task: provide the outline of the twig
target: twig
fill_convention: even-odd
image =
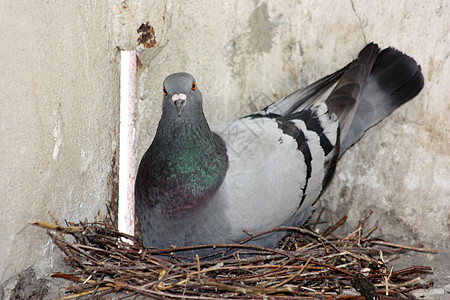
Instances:
[[[409,246],[392,243],[383,241],[375,240],[371,240],[370,243],[372,244],[376,244],[394,247],[399,248],[416,251],[419,252],[433,253],[434,254],[438,253],[438,250],[436,249],[427,249],[419,247]]]
[[[313,225],[312,226],[313,231],[315,229],[317,224],[321,217],[323,212],[324,212],[325,208],[323,207],[322,207]]]
[[[271,287],[273,288],[277,288],[287,283],[293,279],[301,274],[305,269],[311,260],[312,259],[311,256],[308,260],[298,272],[293,275],[292,275],[285,280]]]
[[[82,232],[84,231],[84,227],[78,226],[68,226],[70,227],[65,226],[57,225],[50,223],[33,219],[29,221],[29,224],[52,230],[55,230],[64,233],[75,233]]]
[[[334,231],[346,221],[347,217],[348,216],[345,216],[342,218],[336,223],[332,226],[325,230],[325,231],[322,235],[325,237],[332,233]]]

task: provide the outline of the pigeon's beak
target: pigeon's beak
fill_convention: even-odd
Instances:
[[[180,117],[182,113],[182,111],[185,105],[185,100],[177,100],[174,102],[177,112],[178,116]]]
[[[172,100],[176,108],[178,116],[180,117],[182,113],[182,111],[185,105],[186,99],[186,95],[182,93],[178,94],[174,94],[172,97]]]

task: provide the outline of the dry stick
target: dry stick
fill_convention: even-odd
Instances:
[[[378,261],[374,259],[367,257],[362,256],[358,254],[353,253],[349,251],[344,251],[342,252],[325,256],[322,259],[330,258],[338,256],[342,256],[347,255],[352,256],[352,257],[357,259],[362,260],[373,263],[377,263]]]
[[[324,240],[327,244],[332,244],[322,236],[310,230],[305,229],[297,227],[287,226],[282,226],[275,228],[257,233],[258,234],[249,234],[247,230],[243,228],[243,231],[250,235],[252,235],[238,243],[243,244],[257,237],[275,232],[280,231],[290,231],[299,232],[310,235],[318,239],[320,239]]]
[[[392,273],[394,268],[392,265],[390,272],[388,276],[383,276],[383,278],[385,282],[385,292],[386,296],[389,295],[389,281],[392,275]]]
[[[70,234],[74,233],[83,232],[84,231],[84,227],[78,226],[69,226],[71,227],[65,226],[57,225],[50,223],[33,219],[29,221],[29,224],[52,230],[55,230],[64,233],[70,233]]]
[[[83,250],[79,247],[79,244],[69,244],[68,247],[75,250],[79,253],[83,255],[84,257],[92,259],[95,263],[99,264],[100,262],[95,258],[88,252]]]
[[[348,256],[349,255],[355,258],[366,261],[377,264],[379,262],[375,259],[371,259],[373,258],[366,257],[350,252],[348,252]]]
[[[352,237],[356,236],[356,241],[358,245],[360,245],[361,239],[361,235],[363,231],[364,226],[367,219],[372,213],[372,210],[370,210],[362,219],[358,221],[358,224],[356,230],[346,236],[343,240],[351,240],[352,238]]]
[[[59,225],[58,222],[58,221],[54,216],[50,210],[48,213],[51,217],[52,218],[54,223],[57,225]],[[59,233],[62,239],[66,239],[65,238],[62,232]]]
[[[36,226],[37,226],[51,230],[55,230],[59,232],[70,234],[78,233],[82,233],[89,229],[92,229],[101,231],[105,234],[109,233],[110,234],[115,235],[118,237],[123,237],[135,240],[135,237],[116,231],[108,230],[104,228],[101,228],[95,225],[79,226],[65,226],[57,225],[43,221],[33,219],[29,221],[29,224]]]
[[[51,277],[56,278],[61,278],[72,281],[77,282],[85,282],[86,280],[86,279],[76,276],[67,274],[59,273],[53,273],[51,276]],[[89,283],[94,284],[97,282],[93,280],[89,280],[85,283]]]
[[[345,222],[347,218],[347,216],[345,216],[342,218],[336,223],[332,226],[326,229],[322,235],[324,237],[325,237],[333,232]]]
[[[49,231],[47,231],[47,233],[55,244],[59,247],[68,258],[70,258],[69,261],[72,267],[76,270],[77,266],[82,266],[83,264],[79,259],[75,257],[76,253],[73,251],[78,251],[70,248],[70,243],[68,243],[66,239],[59,239]],[[66,247],[63,246],[66,245]]]
[[[363,218],[363,219],[359,221],[358,225],[358,229],[359,227],[360,231],[358,231],[358,244],[360,244],[361,240],[361,235],[364,229],[365,224],[370,215],[374,212],[372,211],[374,210],[370,209]]]
[[[273,288],[277,288],[287,283],[293,279],[301,274],[305,269],[311,260],[312,258],[311,256],[306,263],[304,265],[298,272],[293,275],[292,275],[285,280],[271,287]]]
[[[162,269],[166,271],[165,272],[162,276],[159,276],[158,280],[154,282],[150,282],[141,286],[141,288],[154,287],[156,287],[157,290],[159,288],[163,281],[167,279],[171,271],[173,270],[174,266],[172,265],[168,270]]]
[[[322,263],[314,260],[313,263],[327,268],[336,271],[341,272],[347,275],[352,276],[354,275],[354,273],[349,271],[345,270],[339,268],[326,263]]]
[[[56,278],[64,278],[62,279],[70,280],[76,282],[80,282],[84,284],[88,283],[90,284],[97,285],[97,287],[88,291],[78,293],[71,295],[65,296],[57,299],[71,299],[91,294],[96,292],[97,291],[102,291],[109,290],[114,288],[114,285],[112,285],[107,283],[105,287],[100,288],[98,282],[94,280],[90,280],[89,277],[86,279],[79,277],[71,275],[59,273],[55,273],[51,275],[51,277]]]
[[[310,235],[316,238],[320,241],[322,241],[327,244],[331,246],[332,248],[338,252],[340,252],[340,250],[331,242],[322,236],[313,232],[313,231],[297,227],[283,226],[282,226],[269,231],[267,231],[257,234],[259,235],[267,233],[265,232],[278,231],[294,231],[299,232]],[[246,238],[248,239],[244,240],[245,242],[250,238]]]
[[[427,266],[412,266],[414,267],[409,267],[404,269],[393,272],[392,273],[392,277],[398,277],[398,275],[400,275],[404,273],[409,273],[419,271],[432,271],[432,268]],[[389,276],[389,273],[383,272],[379,272],[381,273],[374,274],[370,274],[369,273],[368,278],[376,278],[378,277]]]
[[[275,249],[272,249],[260,246],[243,244],[212,244],[208,245],[201,245],[193,246],[177,247],[165,249],[152,250],[148,252],[151,254],[158,254],[170,252],[186,251],[191,250],[197,250],[207,248],[232,248],[249,249],[258,250],[263,252],[267,252],[271,253],[280,254],[287,257],[292,257],[293,254],[286,251],[279,250]]]
[[[378,227],[378,221],[376,221],[375,225],[365,234],[362,237],[361,235],[361,240],[364,240],[368,238],[368,236],[370,236]]]
[[[427,266],[412,266],[414,267],[409,267],[395,272],[394,271],[392,275],[395,276],[404,273],[416,271],[432,271],[432,268]]]
[[[178,295],[174,294],[164,293],[166,292],[155,290],[145,289],[121,282],[117,283],[116,284],[117,288],[119,288],[131,291],[139,292],[139,293],[153,297],[157,296],[170,298],[189,299],[199,299],[199,296]],[[217,299],[211,297],[201,296],[201,299]]]
[[[60,300],[73,299],[84,296],[92,294],[99,291],[104,291],[112,289],[113,288],[108,287],[104,287],[96,290],[94,289],[82,292],[75,294],[64,296],[56,299],[56,300]]]
[[[292,292],[292,289],[288,288],[267,288],[249,287],[245,287],[233,286],[220,283],[212,281],[208,281],[201,284],[194,284],[193,286],[197,287],[201,287],[204,288],[205,286],[210,285],[215,287],[219,287],[224,290],[228,291],[237,292],[244,294],[270,294],[288,292]]]
[[[264,273],[235,277],[234,279],[237,280],[246,280],[265,277],[269,275],[277,272],[281,269],[286,267],[289,262],[292,262],[292,260],[287,260],[284,264],[280,265],[263,265],[257,266],[253,265],[247,266],[238,266],[239,269],[254,269],[263,268],[268,269],[272,268],[273,270],[268,271]],[[237,266],[233,265],[234,266],[225,267],[221,267],[215,270],[225,271],[226,270],[236,270]],[[229,280],[229,278],[219,278],[218,281],[224,281]],[[206,272],[211,270],[205,269],[201,273]],[[214,270],[212,266],[211,268],[209,269]]]
[[[197,272],[198,278],[199,280],[201,277],[201,271],[200,260],[198,254],[196,254],[197,266],[198,274]]]
[[[342,241],[349,241],[353,239],[356,235],[361,230],[360,227],[357,227],[357,229],[353,231],[353,232],[349,234],[344,238],[343,237]],[[356,241],[357,245],[359,245],[361,244],[357,242],[359,241]]]
[[[322,215],[323,211],[324,213],[325,208],[323,207],[322,207],[313,225],[312,224],[312,229],[314,230],[319,220]]]
[[[399,284],[391,284],[391,290],[399,289],[399,288],[408,286],[413,284],[419,281],[420,281],[420,277],[417,277],[413,279],[403,283]],[[378,284],[381,285],[382,287],[382,284]],[[377,286],[379,285],[374,285]]]
[[[411,250],[419,252],[434,253],[434,254],[438,253],[438,250],[436,249],[427,249],[418,247],[402,245],[388,242],[382,241],[371,240],[370,243],[375,244],[383,245],[388,246],[399,248],[408,249],[406,250]]]

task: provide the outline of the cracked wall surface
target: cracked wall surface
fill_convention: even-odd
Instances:
[[[203,94],[206,117],[212,123],[230,120],[250,113],[347,64],[367,42],[375,41],[382,47],[393,46],[415,58],[422,67],[426,86],[421,94],[367,133],[364,139],[348,151],[339,163],[335,178],[319,202],[338,218],[347,213],[352,226],[370,209],[374,210],[374,220],[379,219],[378,234],[386,238],[446,249],[449,245],[450,160],[449,105],[450,86],[448,5],[446,1],[379,1],[238,1],[202,0],[180,6],[177,1],[87,1],[31,4],[25,1],[1,2],[0,46],[3,51],[0,90],[3,107],[0,120],[1,130],[1,212],[0,265],[0,281],[14,286],[15,276],[33,265],[38,279],[61,266],[60,257],[42,230],[26,225],[30,218],[49,220],[48,210],[60,220],[66,219],[76,221],[85,217],[92,218],[110,196],[111,165],[117,145],[118,105],[118,49],[138,49],[140,61],[138,90],[137,149],[139,159],[150,143],[161,114],[162,82],[168,74],[186,70],[194,75]],[[138,29],[145,21],[154,28],[155,42],[151,48],[137,47]]]

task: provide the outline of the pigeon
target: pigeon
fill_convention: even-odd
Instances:
[[[210,126],[205,117],[202,106],[203,98],[195,78],[187,73],[175,73],[165,79],[163,85],[162,115],[153,141],[140,161],[135,184],[135,209],[140,225],[141,238],[144,246],[162,249],[200,245],[219,245],[237,243],[248,237],[248,233],[256,233],[282,226],[299,226],[305,223],[312,213],[316,201],[332,179],[338,160],[348,148],[359,140],[367,129],[376,124],[391,113],[398,107],[416,96],[422,89],[424,82],[420,67],[414,59],[391,47],[381,51],[377,44],[371,43],[363,48],[356,59],[343,68],[300,90],[294,92],[259,111],[231,122]],[[275,248],[284,232],[277,232],[249,240],[253,245]],[[212,249],[201,248],[183,253],[188,256],[211,254]]]

